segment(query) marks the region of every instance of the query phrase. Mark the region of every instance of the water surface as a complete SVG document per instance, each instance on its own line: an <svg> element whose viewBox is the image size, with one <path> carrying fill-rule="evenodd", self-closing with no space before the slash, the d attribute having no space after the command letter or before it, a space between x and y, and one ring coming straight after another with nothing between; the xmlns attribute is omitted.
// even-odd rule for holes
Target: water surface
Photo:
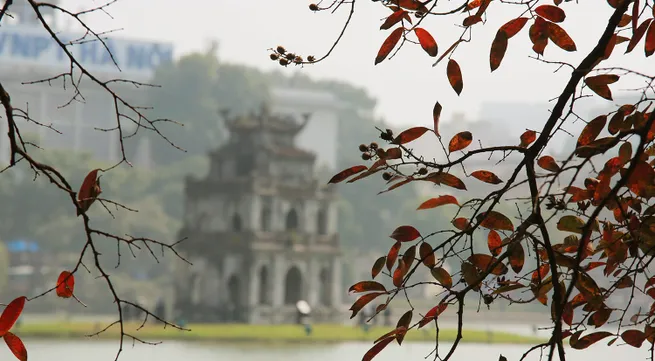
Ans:
<svg viewBox="0 0 655 361"><path fill-rule="evenodd" d="M229 361L233 360L244 361L359 361L372 344L357 342L334 345L282 345L274 346L251 344L221 344L167 341L159 345L154 346L139 344L133 346L130 342L125 348L119 360L124 361ZM28 349L30 361L113 361L119 344L113 341L100 341L88 339L77 341L45 341L28 339L24 341ZM638 350L628 346L606 346L607 339L584 351L568 349L567 360L576 361L601 361L646 360L649 355L647 347ZM517 361L529 347L522 345L499 345L461 344L452 361L497 361L501 353L510 361ZM433 348L435 344L425 343L410 343L399 346L394 342L374 359L378 361L395 361L424 360ZM11 360L14 358L5 347L0 347L0 360ZM525 359L532 361L540 360L538 351ZM427 359L433 360L434 356Z"/></svg>

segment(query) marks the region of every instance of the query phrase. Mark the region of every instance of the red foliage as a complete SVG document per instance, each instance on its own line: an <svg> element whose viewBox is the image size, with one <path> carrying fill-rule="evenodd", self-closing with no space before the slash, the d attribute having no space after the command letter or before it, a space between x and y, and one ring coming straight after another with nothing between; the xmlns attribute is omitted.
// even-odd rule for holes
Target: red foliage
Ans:
<svg viewBox="0 0 655 361"><path fill-rule="evenodd" d="M78 207L77 214L78 216L83 213L86 212L96 199L101 192L99 181L97 174L102 169L95 169L88 173L83 182L79 190L78 195Z"/></svg>
<svg viewBox="0 0 655 361"><path fill-rule="evenodd" d="M69 298L73 295L75 279L74 281L74 275L67 271L63 271L59 276L57 281L56 292L57 296L64 298Z"/></svg>
<svg viewBox="0 0 655 361"><path fill-rule="evenodd" d="M427 197L416 209L424 210L452 204L439 211L451 217L447 229L424 230L422 235L411 225L396 227L391 236L395 241L386 255L376 259L370 275L379 278L385 264L394 287L387 290L381 282L361 281L350 290L364 293L352 307L354 314L375 297L389 295L382 308L405 295L415 275L430 272L433 284L443 287L436 305L412 325L414 306L402 315L394 329L382 336L364 358L368 361L393 340L402 343L406 333L436 321L449 304L457 307L458 322L463 323L464 300L474 296L485 302L533 303L551 308L553 351L563 356L566 337L573 349L584 349L608 337L610 345L619 339L636 348L655 341L655 276L649 266L655 254L655 114L652 110L652 69L637 71L621 65L619 58L644 42L642 59L655 54L655 3L632 0L609 0L593 5L610 8L610 18L589 17L590 24L602 21L602 34L590 44L577 44L567 31L569 14L577 8L573 2L537 0L515 13L496 11L495 7L509 9L516 4L486 0L472 0L449 12L431 1L401 0L379 3L392 9L381 28L398 27L388 35L377 55L376 64L406 46L420 46L431 58L439 55L434 35L450 44L433 65L445 64L448 84L458 96L463 96L463 70L456 51L475 43L477 31L496 33L483 49L489 49L490 72L498 70L508 54L536 55L541 65L567 75L547 117L531 124L541 124L540 129L525 129L518 144L486 146L485 129L463 130L444 143L439 131L443 106L436 101L432 110L433 129L438 138L434 149L443 150L441 158L421 155L403 145L423 136L429 129L422 126L408 127L393 138L391 131L381 131L380 138L396 146L367 155L372 167L355 166L339 173L330 183L336 183L359 173L353 182L385 169L386 193L406 184L430 184L454 193ZM567 154L550 146L551 139L563 132L577 140L574 149ZM442 23L462 24L462 35L435 32L431 28L438 17L454 18ZM587 98L605 102L611 109L595 108L596 113L587 118L577 105ZM463 176L491 185L487 194L468 192ZM521 30L530 41L530 49L508 49ZM610 103L619 93L638 92L634 102ZM570 64L555 57L585 49L577 58L580 63ZM628 295L626 305L608 302L616 294ZM524 92L544 85L527 78ZM496 165L515 158L514 169L509 171ZM627 83L629 77L644 83L638 90ZM449 359L460 341L458 337L443 358ZM604 330L615 325L629 325L630 329ZM571 123L585 125L572 133ZM504 24L497 29L489 27L488 23ZM402 72L411 68L399 67L393 71Z"/></svg>

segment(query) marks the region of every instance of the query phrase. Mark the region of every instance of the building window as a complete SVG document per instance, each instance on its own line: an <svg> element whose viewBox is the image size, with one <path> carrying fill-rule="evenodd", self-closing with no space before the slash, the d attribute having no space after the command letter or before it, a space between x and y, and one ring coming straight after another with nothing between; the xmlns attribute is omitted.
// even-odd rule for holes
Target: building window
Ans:
<svg viewBox="0 0 655 361"><path fill-rule="evenodd" d="M269 278L268 269L266 266L262 266L260 270L259 277L259 304L264 305L270 305L269 288Z"/></svg>
<svg viewBox="0 0 655 361"><path fill-rule="evenodd" d="M262 208L261 215L261 230L265 232L267 232L271 231L271 223L272 213L269 206L265 206Z"/></svg>
<svg viewBox="0 0 655 361"><path fill-rule="evenodd" d="M327 234L327 212L325 209L321 209L318 213L317 218L317 230L318 234L323 235Z"/></svg>
<svg viewBox="0 0 655 361"><path fill-rule="evenodd" d="M240 156L237 162L237 166L236 173L237 171L237 176L245 176L249 174L253 170L255 161L254 156L250 154L246 155L244 155Z"/></svg>
<svg viewBox="0 0 655 361"><path fill-rule="evenodd" d="M302 297L302 275L299 269L294 266L287 273L285 280L285 295L284 299L286 304L294 304L299 301Z"/></svg>
<svg viewBox="0 0 655 361"><path fill-rule="evenodd" d="M241 217L237 214L235 213L232 218L232 230L235 232L240 232L242 229L242 221Z"/></svg>
<svg viewBox="0 0 655 361"><path fill-rule="evenodd" d="M286 219L286 229L287 231L296 230L298 229L298 215L295 209L292 208L287 214Z"/></svg>
<svg viewBox="0 0 655 361"><path fill-rule="evenodd" d="M322 305L329 306L331 305L331 281L330 272L328 268L324 268L320 270L319 281L320 286L319 291L319 300Z"/></svg>

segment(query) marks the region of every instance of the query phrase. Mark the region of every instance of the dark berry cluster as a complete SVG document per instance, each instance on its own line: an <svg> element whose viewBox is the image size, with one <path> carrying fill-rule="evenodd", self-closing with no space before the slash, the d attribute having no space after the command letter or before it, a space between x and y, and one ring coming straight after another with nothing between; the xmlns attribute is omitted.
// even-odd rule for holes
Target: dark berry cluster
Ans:
<svg viewBox="0 0 655 361"><path fill-rule="evenodd" d="M293 63L293 64L300 65L306 63L311 63L315 61L315 56L308 56L306 62L303 57L292 52L288 52L283 46L277 46L276 50L271 48L272 52L269 56L272 61L277 61L282 66L287 66Z"/></svg>

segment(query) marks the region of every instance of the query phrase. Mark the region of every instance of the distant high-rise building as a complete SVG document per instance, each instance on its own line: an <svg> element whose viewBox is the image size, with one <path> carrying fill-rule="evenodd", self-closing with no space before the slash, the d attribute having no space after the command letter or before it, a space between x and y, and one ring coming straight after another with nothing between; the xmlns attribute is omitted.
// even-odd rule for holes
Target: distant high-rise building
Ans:
<svg viewBox="0 0 655 361"><path fill-rule="evenodd" d="M5 70L0 75L0 80L11 97L15 120L21 133L38 135L39 144L44 150L65 149L89 152L99 160L116 161L121 158L114 101L107 91L88 79L82 79L79 88L81 95L77 95L70 76L33 84L24 83L51 78L70 71L71 67L70 59L36 16L32 7L26 0L15 0L8 12L14 19L0 26L0 64ZM89 34L61 30L54 9L41 7L43 17L57 37L84 67L101 81L117 78L146 82L150 80L154 70L160 63L172 61L173 49L172 44L133 40L102 36L104 44ZM107 84L127 101L138 106L143 106L143 92L128 84L119 82ZM9 158L9 145L6 136L0 138L0 160L6 162ZM127 132L134 128L129 119L121 118L121 124ZM78 67L73 67L73 76L78 82L80 73ZM6 122L0 122L0 133L7 134ZM121 106L121 111L134 118L134 114ZM130 141L136 148L141 138Z"/></svg>

